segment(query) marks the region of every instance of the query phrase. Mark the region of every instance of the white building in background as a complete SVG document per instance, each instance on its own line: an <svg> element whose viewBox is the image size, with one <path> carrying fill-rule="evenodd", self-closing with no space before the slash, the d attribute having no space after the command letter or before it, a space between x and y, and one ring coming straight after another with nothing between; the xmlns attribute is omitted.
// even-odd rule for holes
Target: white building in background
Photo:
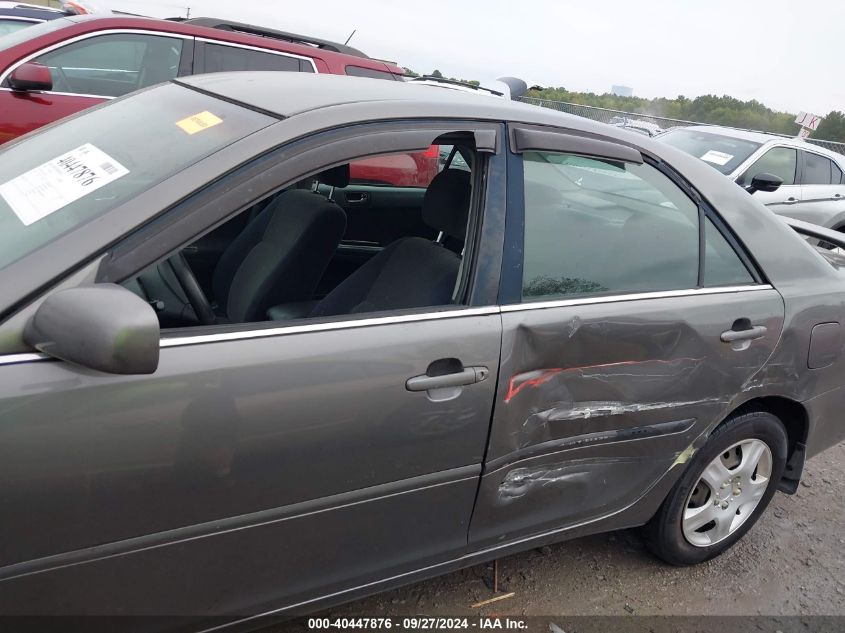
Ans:
<svg viewBox="0 0 845 633"><path fill-rule="evenodd" d="M616 96L627 97L633 96L633 90L631 87L622 85L613 85L611 88L611 93Z"/></svg>

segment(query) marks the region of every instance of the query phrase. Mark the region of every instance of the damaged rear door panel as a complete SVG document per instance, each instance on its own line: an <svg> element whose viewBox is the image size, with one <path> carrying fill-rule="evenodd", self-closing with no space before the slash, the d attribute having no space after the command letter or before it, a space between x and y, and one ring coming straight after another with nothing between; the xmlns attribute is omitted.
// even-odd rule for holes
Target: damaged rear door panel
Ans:
<svg viewBox="0 0 845 633"><path fill-rule="evenodd" d="M763 280L721 220L663 166L627 146L537 129L512 127L509 184L507 254L500 291L503 325L501 364L491 435L469 539L478 546L591 522L622 511L644 497L676 462L686 462L697 443L742 400L742 392L773 352L783 327L784 307L782 296ZM662 492L647 501L659 506Z"/></svg>
<svg viewBox="0 0 845 633"><path fill-rule="evenodd" d="M536 309L506 311L503 315L504 332L501 368L492 434L471 532L471 540L480 543L579 524L618 512L645 495L702 433L713 427L731 408L733 398L766 361L778 340L784 310L780 295L771 288L755 290ZM719 339L739 313L768 328L765 335L740 352Z"/></svg>

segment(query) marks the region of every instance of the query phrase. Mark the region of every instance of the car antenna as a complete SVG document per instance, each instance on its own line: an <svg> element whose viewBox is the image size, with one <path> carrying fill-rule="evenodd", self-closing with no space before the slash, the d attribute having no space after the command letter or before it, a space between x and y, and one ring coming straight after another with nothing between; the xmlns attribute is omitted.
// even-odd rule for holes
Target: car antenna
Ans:
<svg viewBox="0 0 845 633"><path fill-rule="evenodd" d="M344 45L348 45L349 42L357 31L357 29L353 29L352 33L350 35L346 40L344 43Z"/></svg>

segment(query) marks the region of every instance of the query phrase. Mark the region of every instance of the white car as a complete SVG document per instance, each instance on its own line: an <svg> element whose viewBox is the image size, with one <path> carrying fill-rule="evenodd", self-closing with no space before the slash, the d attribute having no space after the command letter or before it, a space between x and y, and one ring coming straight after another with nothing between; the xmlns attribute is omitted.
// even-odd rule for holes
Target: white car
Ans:
<svg viewBox="0 0 845 633"><path fill-rule="evenodd" d="M772 192L759 190L753 194L775 213L845 232L845 156L796 138L713 126L693 126L672 129L659 136L657 140L671 145L699 158L744 187L749 187L753 178L762 173L773 174L782 180L782 185Z"/></svg>

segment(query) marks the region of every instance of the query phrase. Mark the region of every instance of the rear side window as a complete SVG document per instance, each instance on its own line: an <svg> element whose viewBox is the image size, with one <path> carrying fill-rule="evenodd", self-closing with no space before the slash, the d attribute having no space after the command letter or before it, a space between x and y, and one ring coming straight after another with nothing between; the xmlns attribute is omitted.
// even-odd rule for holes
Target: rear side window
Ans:
<svg viewBox="0 0 845 633"><path fill-rule="evenodd" d="M390 80L398 80L397 76L389 72L381 70L374 69L351 65L346 65L345 70L346 74L350 76L361 77Z"/></svg>
<svg viewBox="0 0 845 633"><path fill-rule="evenodd" d="M717 286L742 285L753 283L755 280L732 247L709 218L705 218L705 249L703 279L703 285L708 287Z"/></svg>
<svg viewBox="0 0 845 633"><path fill-rule="evenodd" d="M804 158L804 169L802 177L802 184L809 185L818 184L820 185L831 184L831 179L833 166L831 160L820 155L808 152L803 152Z"/></svg>
<svg viewBox="0 0 845 633"><path fill-rule="evenodd" d="M523 301L534 301L599 293L612 294L694 288L698 285L699 222L697 205L667 177L651 166L614 162L557 153L526 152L524 156L525 206Z"/></svg>
<svg viewBox="0 0 845 633"><path fill-rule="evenodd" d="M50 67L54 92L111 97L119 97L139 89L168 81L177 76L184 41L179 38L142 34L123 33L97 36L73 43L40 56L32 60Z"/></svg>
<svg viewBox="0 0 845 633"><path fill-rule="evenodd" d="M205 51L205 65L204 72L209 73L238 71L276 71L313 72L313 67L309 61L290 56L230 46L206 43L204 47Z"/></svg>
<svg viewBox="0 0 845 633"><path fill-rule="evenodd" d="M797 152L794 148L776 147L769 150L752 165L736 182L741 185L749 185L755 176L762 173L769 173L778 176L783 181L783 185L795 185L795 178L797 162Z"/></svg>

